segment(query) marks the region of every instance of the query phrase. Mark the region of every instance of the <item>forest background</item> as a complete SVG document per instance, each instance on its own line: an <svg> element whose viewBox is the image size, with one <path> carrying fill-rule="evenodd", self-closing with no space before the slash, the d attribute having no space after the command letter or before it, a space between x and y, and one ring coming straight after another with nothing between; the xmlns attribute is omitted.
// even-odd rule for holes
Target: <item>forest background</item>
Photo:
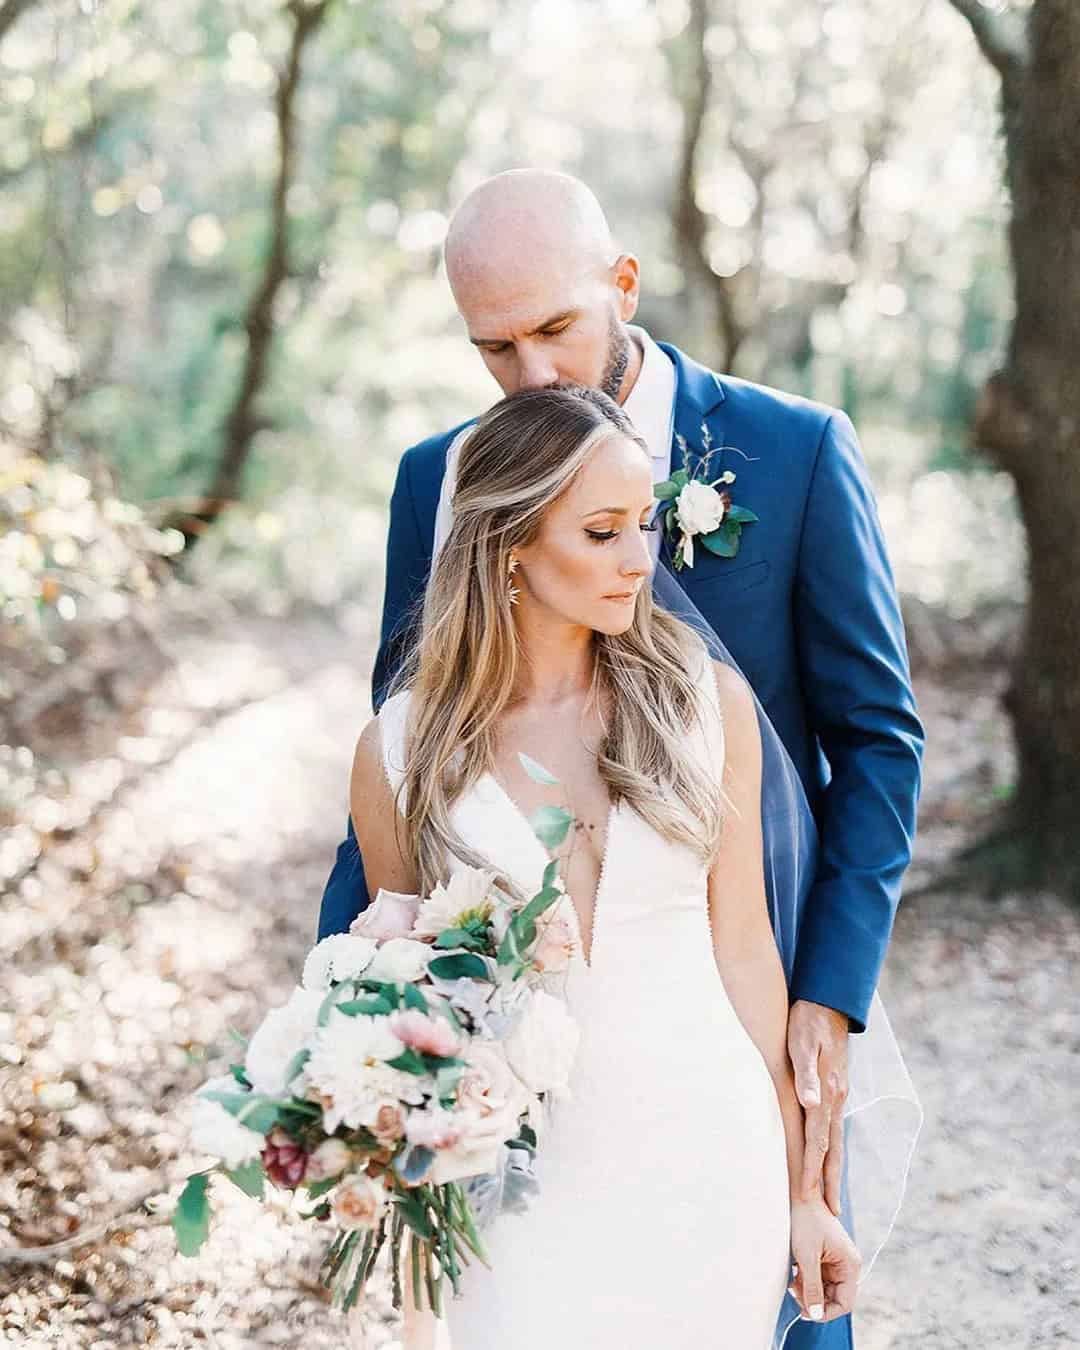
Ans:
<svg viewBox="0 0 1080 1350"><path fill-rule="evenodd" d="M132 0L0 0L0 1021L0 1333L13 1345L334 1343L341 1338L313 1280L313 1237L285 1213L263 1218L237 1193L206 1256L186 1263L169 1252L168 1211L191 1160L183 1139L186 1097L295 977L342 825L349 749L368 712L389 490L403 448L484 408L497 392L465 339L441 269L440 246L452 207L484 175L524 163L578 173L604 202L619 244L642 259L644 325L717 368L846 408L860 431L898 579L929 744L918 853L881 988L929 1114L904 1214L861 1305L860 1348L1062 1344L1080 1311L1080 1274L1065 1238L1080 1214L1075 1119L1080 1025L1073 795L1080 777L1080 416L1074 378L1080 274L1080 20L1065 0L1010 3L751 0L228 0L155 6ZM392 1318L377 1304L351 1328L356 1344L392 1340Z"/></svg>

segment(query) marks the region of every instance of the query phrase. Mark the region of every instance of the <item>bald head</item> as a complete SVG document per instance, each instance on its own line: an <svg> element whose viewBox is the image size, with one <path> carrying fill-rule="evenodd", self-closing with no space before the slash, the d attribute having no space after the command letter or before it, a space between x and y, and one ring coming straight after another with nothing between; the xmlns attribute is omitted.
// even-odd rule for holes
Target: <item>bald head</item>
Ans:
<svg viewBox="0 0 1080 1350"><path fill-rule="evenodd" d="M639 264L631 254L617 254L603 210L588 186L569 175L534 168L503 172L481 183L464 199L451 220L444 247L448 279L471 340L505 393L569 380L603 389L618 398L624 397L636 376L640 361L623 327L637 309Z"/></svg>
<svg viewBox="0 0 1080 1350"><path fill-rule="evenodd" d="M445 245L445 261L453 292L504 268L519 268L524 258L534 267L556 262L562 267L575 266L583 270L601 269L612 262L616 255L608 223L597 198L585 184L569 175L543 170L525 169L506 171L484 181L463 200L450 223Z"/></svg>

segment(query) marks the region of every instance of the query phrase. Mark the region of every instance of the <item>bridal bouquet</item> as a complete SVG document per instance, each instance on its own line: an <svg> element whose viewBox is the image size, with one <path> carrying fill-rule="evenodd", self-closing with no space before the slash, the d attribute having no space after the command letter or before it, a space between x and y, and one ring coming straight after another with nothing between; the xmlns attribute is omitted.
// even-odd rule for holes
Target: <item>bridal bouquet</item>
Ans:
<svg viewBox="0 0 1080 1350"><path fill-rule="evenodd" d="M565 970L576 942L559 901L569 904L554 861L545 870L540 891L525 904L511 900L488 871L463 867L425 898L381 892L346 934L325 938L308 955L301 982L284 1005L269 1012L226 1077L207 1082L195 1097L191 1141L219 1161L188 1179L172 1220L180 1252L196 1253L209 1234L209 1178L221 1172L252 1197L263 1198L264 1183L302 1194L311 1207L303 1217L330 1222L336 1231L324 1258L322 1278L346 1310L356 1302L384 1246L389 1244L394 1306L402 1307L401 1256L406 1243L415 1301L440 1315L445 1280L456 1293L461 1271L475 1257L488 1264L480 1234L494 1194L502 1207L520 1207L536 1184L530 1171L545 1103L566 1094L579 1033L562 1000L545 989L545 976ZM546 807L536 828L548 842L565 827Z"/></svg>

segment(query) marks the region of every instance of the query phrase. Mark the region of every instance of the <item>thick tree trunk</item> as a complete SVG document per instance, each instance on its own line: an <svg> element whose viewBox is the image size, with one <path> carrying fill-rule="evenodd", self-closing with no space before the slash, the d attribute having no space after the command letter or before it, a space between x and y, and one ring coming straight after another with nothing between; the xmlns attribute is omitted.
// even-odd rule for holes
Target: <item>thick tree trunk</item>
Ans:
<svg viewBox="0 0 1080 1350"><path fill-rule="evenodd" d="M983 50L1001 74L1009 182L1013 206L1010 232L1016 311L1005 367L992 378L982 396L976 419L977 443L1014 477L1029 544L1029 608L1007 704L1014 723L1019 759L1015 822L1031 878L1080 899L1080 373L1080 7L1072 0L1034 0L1025 38L995 27L989 11L953 0L970 21Z"/></svg>

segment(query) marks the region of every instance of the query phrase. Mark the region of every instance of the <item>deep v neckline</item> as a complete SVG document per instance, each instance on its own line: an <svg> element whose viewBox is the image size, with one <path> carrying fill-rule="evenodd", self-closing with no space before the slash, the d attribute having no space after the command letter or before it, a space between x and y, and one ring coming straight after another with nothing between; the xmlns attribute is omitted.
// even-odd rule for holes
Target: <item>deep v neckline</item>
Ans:
<svg viewBox="0 0 1080 1350"><path fill-rule="evenodd" d="M598 919L607 872L613 832L617 816L619 803L611 800L608 810L604 841L597 884L592 899L592 909L588 952L585 951L585 942L581 916L570 892L566 892L574 918L574 922L584 964L591 969L594 955ZM493 772L488 771L482 776L488 780L509 810L523 828L538 856L542 859L545 866L554 859L535 833L528 818Z"/></svg>

